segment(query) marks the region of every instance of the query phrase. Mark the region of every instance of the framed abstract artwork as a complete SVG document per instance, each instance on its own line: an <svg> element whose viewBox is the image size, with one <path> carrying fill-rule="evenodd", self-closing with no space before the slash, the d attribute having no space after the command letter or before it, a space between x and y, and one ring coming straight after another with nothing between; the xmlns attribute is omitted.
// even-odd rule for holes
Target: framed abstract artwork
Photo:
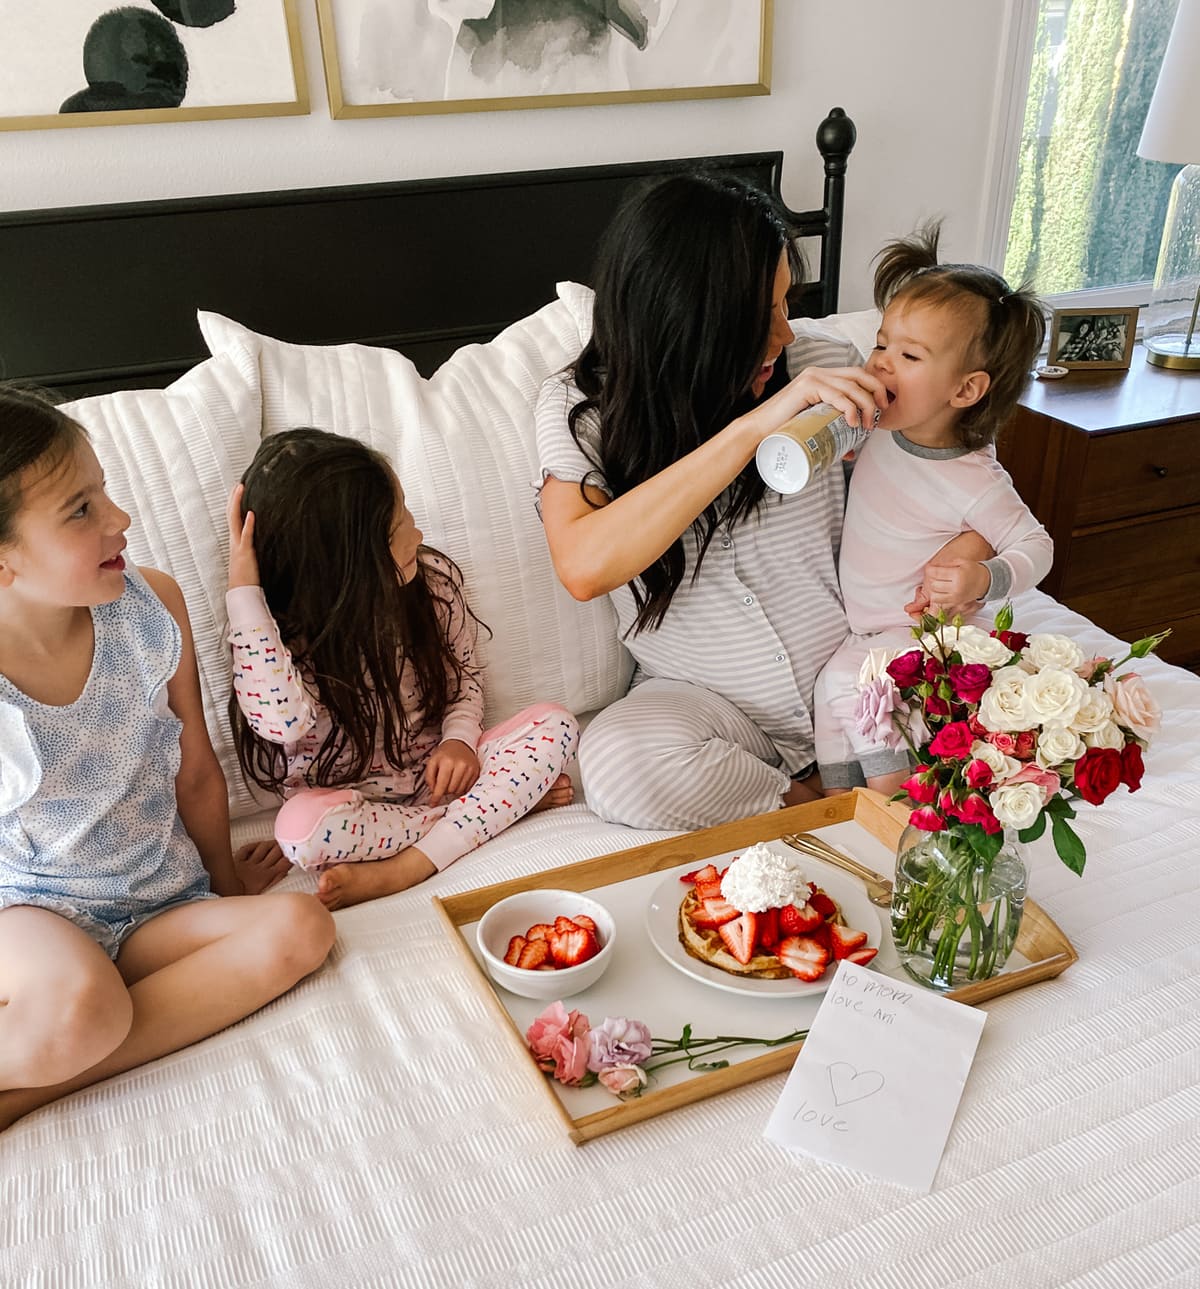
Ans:
<svg viewBox="0 0 1200 1289"><path fill-rule="evenodd" d="M769 93L773 0L317 0L330 109L334 118L466 112L624 102L746 96Z"/></svg>
<svg viewBox="0 0 1200 1289"><path fill-rule="evenodd" d="M24 0L0 0L0 129L11 130L301 114L309 109L295 0L138 0L133 4L102 0L47 0L33 5Z"/></svg>

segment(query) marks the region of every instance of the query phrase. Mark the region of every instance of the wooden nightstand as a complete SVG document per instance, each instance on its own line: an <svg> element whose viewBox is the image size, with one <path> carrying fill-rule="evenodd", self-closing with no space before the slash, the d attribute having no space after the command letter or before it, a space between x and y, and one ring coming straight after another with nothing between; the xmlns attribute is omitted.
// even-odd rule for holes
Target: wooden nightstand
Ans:
<svg viewBox="0 0 1200 1289"><path fill-rule="evenodd" d="M1031 381L996 451L1021 494L1055 541L1055 560L1041 588L1117 636L1131 640L1171 626L1173 633L1158 652L1165 660L1192 667L1200 663L1200 373L1181 373L1149 366L1139 344L1128 371L1073 371L1061 381Z"/></svg>

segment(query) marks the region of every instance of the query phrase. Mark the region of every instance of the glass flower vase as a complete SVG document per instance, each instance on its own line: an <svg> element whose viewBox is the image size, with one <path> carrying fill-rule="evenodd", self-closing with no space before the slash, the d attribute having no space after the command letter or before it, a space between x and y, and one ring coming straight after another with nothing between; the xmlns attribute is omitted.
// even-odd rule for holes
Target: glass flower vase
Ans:
<svg viewBox="0 0 1200 1289"><path fill-rule="evenodd" d="M974 847L967 830L954 824L940 832L930 832L908 825L898 843L891 918L894 943L905 972L924 985L945 991L988 978L1002 969L1013 947L1021 922L1029 873L1022 848L1017 840L1004 837L998 851L990 858Z"/></svg>

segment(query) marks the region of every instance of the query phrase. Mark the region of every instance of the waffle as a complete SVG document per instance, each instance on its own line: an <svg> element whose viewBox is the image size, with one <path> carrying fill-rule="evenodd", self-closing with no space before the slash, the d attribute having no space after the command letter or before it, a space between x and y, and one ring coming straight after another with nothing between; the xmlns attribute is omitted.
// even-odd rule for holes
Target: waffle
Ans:
<svg viewBox="0 0 1200 1289"><path fill-rule="evenodd" d="M690 914L699 904L693 889L682 900L679 912L679 942L690 956L737 976L771 979L790 979L793 975L774 954L761 952L753 956L747 964L740 963L729 951L717 930L697 926L691 921Z"/></svg>

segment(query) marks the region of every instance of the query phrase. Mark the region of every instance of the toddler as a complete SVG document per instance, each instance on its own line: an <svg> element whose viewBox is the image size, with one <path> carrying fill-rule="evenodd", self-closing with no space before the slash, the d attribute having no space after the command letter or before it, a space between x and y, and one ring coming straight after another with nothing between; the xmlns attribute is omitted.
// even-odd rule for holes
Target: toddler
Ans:
<svg viewBox="0 0 1200 1289"><path fill-rule="evenodd" d="M465 601L459 569L450 559L425 545L392 469L380 454L349 438L302 427L267 438L230 500L231 558L227 601L234 670L233 720L241 764L256 782L287 797L276 821L276 837L287 859L305 869L321 869L317 896L332 909L397 892L432 875L533 809L568 803L573 789L565 772L579 737L575 718L555 703L538 703L483 733L483 694L475 655L478 621Z"/></svg>
<svg viewBox="0 0 1200 1289"><path fill-rule="evenodd" d="M0 1001L0 1127L64 1094L184 1047L233 1023L281 994L324 961L335 937L331 917L313 897L300 894L254 895L273 879L272 857L259 846L231 855L226 786L206 729L187 612L178 585L159 571L128 567L123 554L130 518L106 496L102 469L81 427L36 393L0 388Z"/></svg>
<svg viewBox="0 0 1200 1289"><path fill-rule="evenodd" d="M996 272L983 266L937 263L939 226L933 224L915 236L892 242L881 253L875 279L875 301L883 311L877 342L864 367L886 387L886 401L876 427L859 449L850 482L838 573L851 634L824 667L816 686L816 748L824 789L838 792L865 778L869 786L891 794L908 775L908 754L871 743L858 732L855 717L860 669L869 649L900 651L912 643L911 627L899 607L914 584L920 589L905 611L968 604L979 613L983 602L1002 601L1037 584L1051 568L1052 540L1022 501L991 448L997 434L1012 413L1044 337L1044 316L1037 298L1027 290L1012 290ZM947 541L970 529L991 547L992 557L976 560L935 555Z"/></svg>

